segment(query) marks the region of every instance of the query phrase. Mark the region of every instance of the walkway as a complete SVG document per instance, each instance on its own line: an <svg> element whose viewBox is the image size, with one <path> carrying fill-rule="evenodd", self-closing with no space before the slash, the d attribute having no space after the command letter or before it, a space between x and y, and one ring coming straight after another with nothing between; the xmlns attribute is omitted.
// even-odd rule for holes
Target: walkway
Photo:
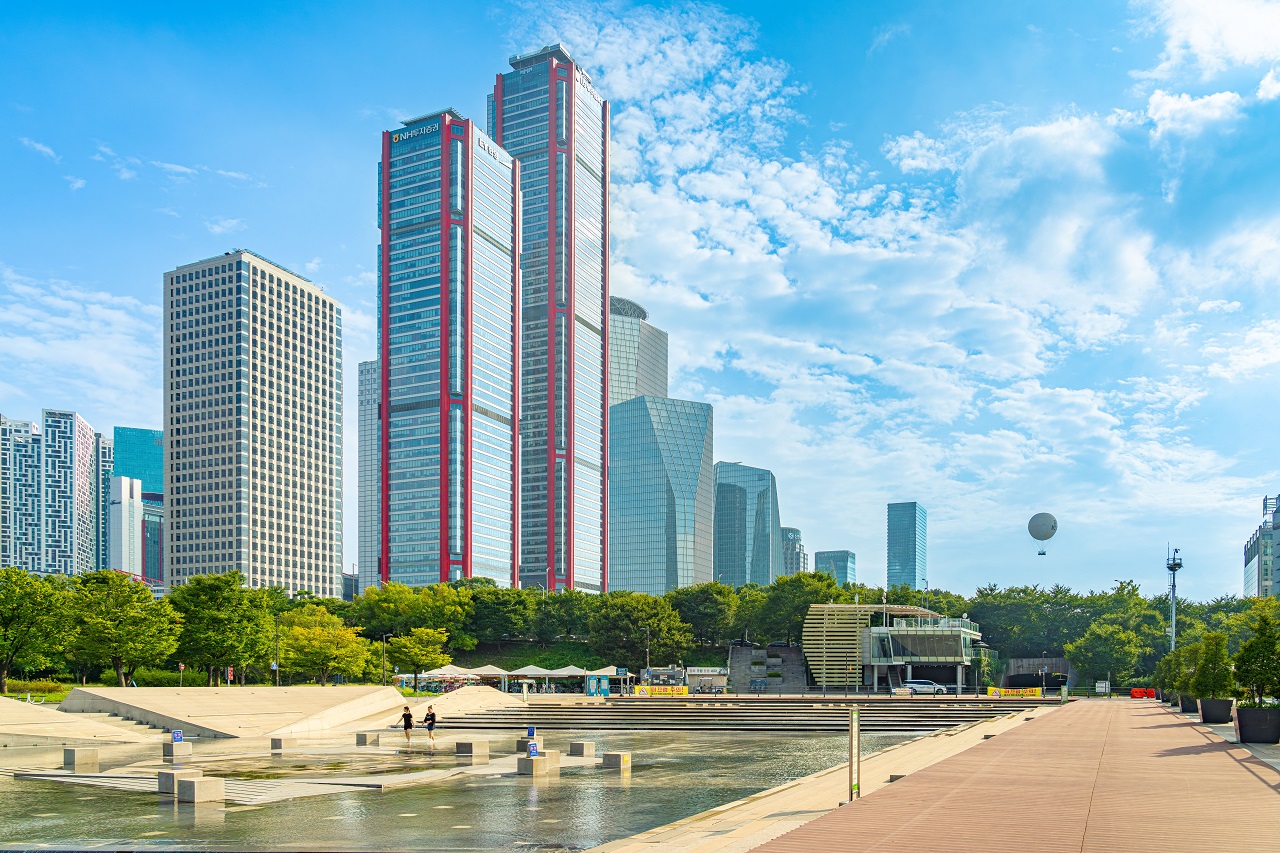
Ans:
<svg viewBox="0 0 1280 853"><path fill-rule="evenodd" d="M910 847L914 851L1037 851L1224 850L1274 853L1280 838L1280 774L1269 765L1153 701L1078 701L904 778L882 790L818 818L755 849L763 853L811 853L815 850L880 851Z"/></svg>

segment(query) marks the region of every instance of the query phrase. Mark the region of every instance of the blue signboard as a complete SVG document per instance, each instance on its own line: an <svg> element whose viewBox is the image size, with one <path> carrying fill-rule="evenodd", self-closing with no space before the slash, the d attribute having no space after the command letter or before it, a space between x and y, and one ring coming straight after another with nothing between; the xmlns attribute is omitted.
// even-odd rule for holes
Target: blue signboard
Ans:
<svg viewBox="0 0 1280 853"><path fill-rule="evenodd" d="M179 743L183 741L183 734L182 730L172 730L172 742Z"/></svg>
<svg viewBox="0 0 1280 853"><path fill-rule="evenodd" d="M538 745L536 742L532 742L529 744L528 751L529 757L533 758L538 756Z"/></svg>
<svg viewBox="0 0 1280 853"><path fill-rule="evenodd" d="M530 725L527 729L527 737L532 738L536 736L536 726Z"/></svg>
<svg viewBox="0 0 1280 853"><path fill-rule="evenodd" d="M616 667L616 678L626 678L628 675L628 669L623 667Z"/></svg>

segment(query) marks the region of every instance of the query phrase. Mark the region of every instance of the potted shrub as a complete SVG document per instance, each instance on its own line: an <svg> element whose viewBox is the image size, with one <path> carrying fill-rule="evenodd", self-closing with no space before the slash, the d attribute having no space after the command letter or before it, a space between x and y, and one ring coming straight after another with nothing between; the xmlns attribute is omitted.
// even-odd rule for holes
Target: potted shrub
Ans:
<svg viewBox="0 0 1280 853"><path fill-rule="evenodd" d="M1193 694L1192 683L1199 655L1199 644L1189 644L1179 649L1176 679L1176 687L1178 692L1181 712L1187 714L1195 714L1199 711L1196 699Z"/></svg>
<svg viewBox="0 0 1280 853"><path fill-rule="evenodd" d="M1194 675L1191 684L1193 694L1199 697L1199 710L1202 724L1225 724L1231 722L1232 699L1225 696L1232 688L1232 676L1227 654L1227 636L1220 632L1205 633L1199 644L1199 652Z"/></svg>
<svg viewBox="0 0 1280 853"><path fill-rule="evenodd" d="M1280 639L1274 619L1267 612L1260 612L1253 624L1253 635L1242 644L1234 660L1234 677L1242 692L1235 714L1235 724L1238 741L1242 743L1280 743L1280 707L1269 702L1268 698L1280 693Z"/></svg>

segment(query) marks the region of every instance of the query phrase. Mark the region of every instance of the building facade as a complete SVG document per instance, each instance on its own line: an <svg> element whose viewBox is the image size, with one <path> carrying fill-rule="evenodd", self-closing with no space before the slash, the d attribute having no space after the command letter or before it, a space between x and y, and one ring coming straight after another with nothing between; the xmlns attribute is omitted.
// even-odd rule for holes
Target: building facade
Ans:
<svg viewBox="0 0 1280 853"><path fill-rule="evenodd" d="M40 424L35 422L11 419L0 415L0 567L19 567L31 572L39 572L42 562L41 500L42 492L42 461Z"/></svg>
<svg viewBox="0 0 1280 853"><path fill-rule="evenodd" d="M856 584L856 556L854 552L847 550L814 552L814 571L829 575L839 584Z"/></svg>
<svg viewBox="0 0 1280 853"><path fill-rule="evenodd" d="M521 585L548 589L573 588L596 593L607 589L607 344L609 339L608 276L609 105L596 92L587 73L557 44L526 55L511 57L511 72L498 75L488 111L489 134L520 163L522 202L520 437L521 453L519 570Z"/></svg>
<svg viewBox="0 0 1280 853"><path fill-rule="evenodd" d="M95 433L95 471L94 476L95 492L94 499L96 519L96 560L95 569L105 569L110 567L111 555L110 545L109 500L112 479L114 475L114 447L112 439L101 433Z"/></svg>
<svg viewBox="0 0 1280 853"><path fill-rule="evenodd" d="M914 590L924 589L927 585L927 515L924 507L915 502L889 503L887 510L887 582L890 587L904 585Z"/></svg>
<svg viewBox="0 0 1280 853"><path fill-rule="evenodd" d="M382 489L380 479L380 421L381 385L380 362L375 359L359 363L358 368L358 555L356 580L357 594L371 586L378 586L381 582L381 525L379 509Z"/></svg>
<svg viewBox="0 0 1280 853"><path fill-rule="evenodd" d="M341 595L342 463L342 338L340 306L310 281L250 251L236 250L175 268L163 276L166 329L164 493L168 512L163 560L166 585L181 585L193 576L241 571L250 587L282 587L292 594L303 589L324 598Z"/></svg>
<svg viewBox="0 0 1280 853"><path fill-rule="evenodd" d="M711 405L662 397L640 396L615 405L610 411L609 528L610 588L660 595L671 589L713 580L715 499L713 457L713 414Z"/></svg>
<svg viewBox="0 0 1280 853"><path fill-rule="evenodd" d="M143 484L141 480L120 476L112 476L109 487L109 502L107 515L109 532L109 556L106 568L144 577L145 547Z"/></svg>
<svg viewBox="0 0 1280 853"><path fill-rule="evenodd" d="M142 481L142 491L149 494L158 495L163 493L164 471L164 432L159 430L116 426L113 431L112 441L114 449L114 475Z"/></svg>
<svg viewBox="0 0 1280 853"><path fill-rule="evenodd" d="M648 323L648 312L634 301L610 295L609 358L609 405L613 406L638 396L668 397L668 334Z"/></svg>
<svg viewBox="0 0 1280 853"><path fill-rule="evenodd" d="M1272 497L1264 497L1262 523L1246 542L1244 549L1243 597L1257 597L1274 595L1276 591L1273 560L1274 536L1280 513L1277 505L1280 501L1280 496Z"/></svg>
<svg viewBox="0 0 1280 853"><path fill-rule="evenodd" d="M783 574L790 575L809 571L809 560L803 544L801 530L791 527L782 527L781 531L783 547Z"/></svg>
<svg viewBox="0 0 1280 853"><path fill-rule="evenodd" d="M488 578L505 587L514 584L518 528L516 513L519 353L516 301L520 272L519 169L514 160L472 122L450 109L405 122L401 130L384 132L379 176L381 425L380 442L381 495L378 507L381 580L420 585L473 577Z"/></svg>
<svg viewBox="0 0 1280 853"><path fill-rule="evenodd" d="M100 548L102 521L100 447L98 436L87 422L75 412L45 409L43 413L41 481L41 557L38 571L53 574L74 575L99 569L103 560Z"/></svg>
<svg viewBox="0 0 1280 853"><path fill-rule="evenodd" d="M768 585L784 571L782 536L776 482L773 472L736 463L720 462L714 464L715 494L714 535L714 579L736 587L749 583Z"/></svg>
<svg viewBox="0 0 1280 853"><path fill-rule="evenodd" d="M142 563L141 576L154 587L165 583L164 563L164 511L163 504L147 499L148 492L143 491L142 520Z"/></svg>

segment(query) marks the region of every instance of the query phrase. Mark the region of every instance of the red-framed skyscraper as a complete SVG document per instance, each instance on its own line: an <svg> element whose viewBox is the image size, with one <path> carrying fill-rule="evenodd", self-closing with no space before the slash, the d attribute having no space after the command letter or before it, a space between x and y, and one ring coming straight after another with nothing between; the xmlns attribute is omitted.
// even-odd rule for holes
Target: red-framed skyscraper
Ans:
<svg viewBox="0 0 1280 853"><path fill-rule="evenodd" d="M510 59L512 71L498 75L489 104L488 127L491 136L520 163L522 196L521 377L520 581L523 586L603 592L607 589L607 422L609 105L595 91L588 75L559 44Z"/></svg>
<svg viewBox="0 0 1280 853"><path fill-rule="evenodd" d="M382 580L421 585L472 577L493 578L501 587L515 584L519 524L514 497L518 483L519 331L515 318L520 275L519 165L472 122L450 109L404 122L401 130L383 132L379 177L379 307L380 397L378 433L381 477L379 574Z"/></svg>

